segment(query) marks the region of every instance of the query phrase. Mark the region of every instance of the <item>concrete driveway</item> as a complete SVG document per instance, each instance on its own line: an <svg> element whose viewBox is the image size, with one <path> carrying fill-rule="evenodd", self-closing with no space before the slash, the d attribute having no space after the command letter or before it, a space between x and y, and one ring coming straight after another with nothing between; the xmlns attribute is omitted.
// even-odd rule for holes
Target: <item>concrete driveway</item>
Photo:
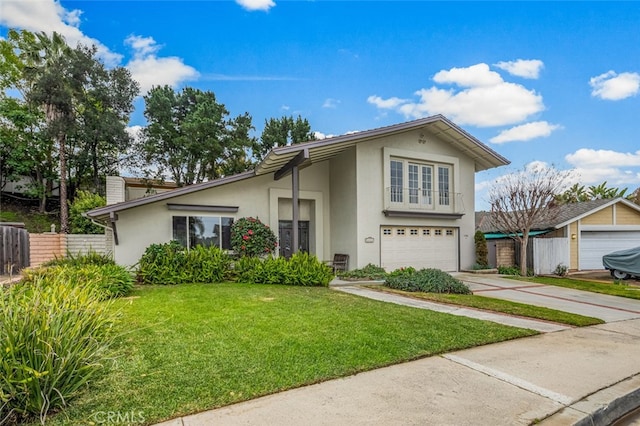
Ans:
<svg viewBox="0 0 640 426"><path fill-rule="evenodd" d="M630 299L547 285L533 283L503 278L497 275L488 275L462 273L454 275L470 287L474 294L533 305L546 307L572 313L599 318L607 322L613 322L640 318L640 300Z"/></svg>

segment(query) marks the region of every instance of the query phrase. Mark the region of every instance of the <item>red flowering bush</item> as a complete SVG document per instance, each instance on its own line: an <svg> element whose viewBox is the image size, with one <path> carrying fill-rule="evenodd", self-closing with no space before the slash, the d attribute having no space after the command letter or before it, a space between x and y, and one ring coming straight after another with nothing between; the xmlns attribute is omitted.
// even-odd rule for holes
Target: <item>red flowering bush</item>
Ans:
<svg viewBox="0 0 640 426"><path fill-rule="evenodd" d="M277 238L273 231L266 225L256 218L249 217L239 219L232 224L231 231L231 244L233 249L238 255L254 257L271 254L277 249Z"/></svg>

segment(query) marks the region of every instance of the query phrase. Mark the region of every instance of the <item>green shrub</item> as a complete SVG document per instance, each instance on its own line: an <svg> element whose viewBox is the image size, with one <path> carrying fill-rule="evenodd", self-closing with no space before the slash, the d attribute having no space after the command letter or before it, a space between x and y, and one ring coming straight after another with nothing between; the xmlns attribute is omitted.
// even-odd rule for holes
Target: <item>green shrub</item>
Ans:
<svg viewBox="0 0 640 426"><path fill-rule="evenodd" d="M378 266L373 264L369 264L362 268L349 271L339 272L339 278L343 279L374 280L383 280L386 278L387 274L384 268Z"/></svg>
<svg viewBox="0 0 640 426"><path fill-rule="evenodd" d="M65 257L60 258L56 258L45 263L41 266L54 266L67 265L72 266L95 265L115 265L115 262L110 254L105 254L99 253L93 250L90 250L86 253L80 253L74 254L68 251Z"/></svg>
<svg viewBox="0 0 640 426"><path fill-rule="evenodd" d="M520 276L520 268L516 266L498 266L498 273L503 275L507 275Z"/></svg>
<svg viewBox="0 0 640 426"><path fill-rule="evenodd" d="M108 302L100 302L100 296L86 286L69 286L65 278L60 276L41 276L28 283L20 283L0 291L0 376L0 423L7 421L19 422L30 416L39 416L43 424L48 413L64 408L100 370L111 354L110 347L113 337L112 332L116 317L115 311Z"/></svg>
<svg viewBox="0 0 640 426"><path fill-rule="evenodd" d="M564 277L568 275L568 267L565 265L561 263L559 264L558 264L554 271L554 274L560 276L560 277Z"/></svg>
<svg viewBox="0 0 640 426"><path fill-rule="evenodd" d="M422 269L417 271L412 268L407 268L395 271L388 276L385 282L385 286L399 290L415 292L447 293L464 294L471 294L471 290L462 282L456 279L447 273L437 269Z"/></svg>
<svg viewBox="0 0 640 426"><path fill-rule="evenodd" d="M34 283L38 281L44 284L51 282L56 282L61 281L72 287L82 286L95 290L101 299L106 299L125 296L131 291L134 285L134 280L132 274L125 268L121 266L113 264L98 265L92 264L87 264L79 266L74 266L66 264L60 265L23 270L23 281L26 283Z"/></svg>
<svg viewBox="0 0 640 426"><path fill-rule="evenodd" d="M137 276L140 282L146 284L177 284L197 282L204 283L214 283L223 281L226 277L230 264L230 257L222 250L217 247L211 247L197 246L189 250L186 249L176 241L163 244L152 244L145 251L138 264Z"/></svg>
<svg viewBox="0 0 640 426"><path fill-rule="evenodd" d="M74 200L70 205L69 210L69 220L70 232L73 234L104 234L104 228L94 224L89 218L83 216L82 214L90 210L107 205L106 204L106 198L88 191L78 190Z"/></svg>
<svg viewBox="0 0 640 426"><path fill-rule="evenodd" d="M263 224L259 219L251 217L239 219L232 224L231 231L231 244L235 253L242 257L247 256L255 257L268 255L273 253L277 247L277 237L268 225Z"/></svg>
<svg viewBox="0 0 640 426"><path fill-rule="evenodd" d="M283 257L269 257L263 260L253 257L242 257L235 262L234 269L238 282L268 284L278 284L300 286L327 286L333 278L332 270L326 265L315 257L304 252L300 252L292 255L288 260Z"/></svg>

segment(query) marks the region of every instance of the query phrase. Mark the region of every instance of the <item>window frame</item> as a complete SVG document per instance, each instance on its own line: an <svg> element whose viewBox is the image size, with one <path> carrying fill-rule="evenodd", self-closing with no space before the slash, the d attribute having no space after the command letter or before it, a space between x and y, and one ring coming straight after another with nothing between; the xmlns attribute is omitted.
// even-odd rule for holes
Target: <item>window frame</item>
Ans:
<svg viewBox="0 0 640 426"><path fill-rule="evenodd" d="M454 165L443 163L397 157L393 156L389 160L389 179L390 203L400 205L409 205L430 208L437 206L447 208L451 207L452 190L454 183L453 178ZM403 197L405 189L407 190L407 197ZM407 188L403 187L406 180Z"/></svg>
<svg viewBox="0 0 640 426"><path fill-rule="evenodd" d="M171 215L171 235L172 239L177 241L188 250L198 245L202 245L206 247L215 246L223 250L232 250L231 243L231 227L236 219L235 217L218 215L197 215L185 213L186 214L175 214ZM206 219L205 223L205 227L213 225L213 229L210 235L203 233L200 238L212 238L217 239L217 244L199 244L199 241L193 242L193 231L196 225L192 226L192 219L201 218ZM176 231L176 222L181 219L184 219L184 224L181 230ZM175 235L180 231L185 232L185 236ZM216 225L218 229L217 236L214 232ZM217 224L212 221L212 219L217 219Z"/></svg>

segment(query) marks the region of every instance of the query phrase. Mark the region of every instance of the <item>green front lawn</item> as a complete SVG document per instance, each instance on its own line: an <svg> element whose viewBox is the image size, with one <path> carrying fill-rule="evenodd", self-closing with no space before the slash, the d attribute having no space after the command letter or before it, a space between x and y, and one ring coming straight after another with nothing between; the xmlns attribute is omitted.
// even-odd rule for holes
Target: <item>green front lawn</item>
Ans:
<svg viewBox="0 0 640 426"><path fill-rule="evenodd" d="M439 293L408 292L389 288L377 285L370 285L369 288L382 291L400 294L404 296L417 298L434 302L462 306L535 319L548 321L580 327L584 326L588 326L605 323L600 319L532 305L475 295L447 294Z"/></svg>
<svg viewBox="0 0 640 426"><path fill-rule="evenodd" d="M624 281L617 283L604 283L567 278L543 277L508 277L510 278L524 281L557 286L581 290L604 294L635 299L640 299L640 286L635 286L629 285Z"/></svg>
<svg viewBox="0 0 640 426"><path fill-rule="evenodd" d="M445 352L532 335L536 332L483 321L379 302L323 288L233 284L191 284L175 286L150 286L136 289L132 297L117 301L115 305L122 309L121 336L118 343L120 355L105 375L63 413L51 418L53 424L92 424L107 412L133 413L147 424L221 406L275 392L379 367Z"/></svg>

